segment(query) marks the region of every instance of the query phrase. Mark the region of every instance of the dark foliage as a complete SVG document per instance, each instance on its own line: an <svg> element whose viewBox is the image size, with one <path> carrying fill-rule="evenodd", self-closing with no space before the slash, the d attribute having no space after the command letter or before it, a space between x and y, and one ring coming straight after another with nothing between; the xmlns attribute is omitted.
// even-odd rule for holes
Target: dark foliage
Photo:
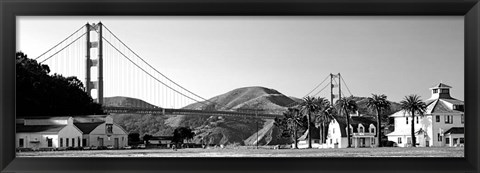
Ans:
<svg viewBox="0 0 480 173"><path fill-rule="evenodd" d="M185 139L190 140L188 139L193 139L195 133L191 131L193 130L187 127L180 127L175 129L173 134L173 138L172 142L177 143L183 143L183 142Z"/></svg>
<svg viewBox="0 0 480 173"><path fill-rule="evenodd" d="M17 117L48 116L61 116L78 115L103 114L103 112L100 104L94 103L92 98L84 91L84 87L81 81L75 77L64 77L58 74L49 75L50 71L49 67L47 65L39 64L34 60L27 58L27 55L19 51L16 55L16 105Z"/></svg>

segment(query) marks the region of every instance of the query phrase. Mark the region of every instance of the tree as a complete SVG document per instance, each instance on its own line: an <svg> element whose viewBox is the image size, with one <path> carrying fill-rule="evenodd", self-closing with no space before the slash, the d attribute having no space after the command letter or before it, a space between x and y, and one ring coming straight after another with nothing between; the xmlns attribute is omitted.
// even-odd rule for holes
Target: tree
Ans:
<svg viewBox="0 0 480 173"><path fill-rule="evenodd" d="M275 118L275 120L274 125L278 127L283 130L282 135L282 136L287 137L292 137L293 135L294 144L294 148L298 150L298 139L297 135L299 130L304 129L306 125L305 117L301 115L300 110L299 108L291 107L292 108L288 108L288 110L283 113L284 117L282 118Z"/></svg>
<svg viewBox="0 0 480 173"><path fill-rule="evenodd" d="M193 139L195 133L191 131L193 130L187 127L179 127L174 130L172 142L179 143L183 143L183 142L185 139L190 140L188 139Z"/></svg>
<svg viewBox="0 0 480 173"><path fill-rule="evenodd" d="M136 143L140 141L140 134L138 133L129 133L128 136L128 141L131 143Z"/></svg>
<svg viewBox="0 0 480 173"><path fill-rule="evenodd" d="M343 97L345 98L341 98L338 102L340 109L344 114L346 119L347 125L347 130L346 128L347 134L348 148L352 147L351 146L351 142L350 138L351 136L350 131L350 113L357 111L358 109L356 102L351 98L349 98Z"/></svg>
<svg viewBox="0 0 480 173"><path fill-rule="evenodd" d="M301 104L304 115L307 116L307 120L308 124L307 128L308 138L308 148L312 148L312 141L311 136L312 138L311 127L311 117L315 115L315 114L320 108L318 104L317 102L316 104L316 98L314 97L306 96Z"/></svg>
<svg viewBox="0 0 480 173"><path fill-rule="evenodd" d="M404 112L406 113L410 113L411 117L411 131L412 147L416 147L416 141L415 137L414 124L415 114L418 114L418 116L423 117L426 110L426 104L420 98L420 96L416 95L408 95L410 96L405 96L404 100L403 100L400 102L402 110L406 111Z"/></svg>
<svg viewBox="0 0 480 173"><path fill-rule="evenodd" d="M325 143L326 141L326 137L325 132L326 124L328 124L334 120L336 115L336 111L335 107L329 105L329 103L327 102L319 113L317 117L316 118L316 122L322 127L318 129L321 129L321 137L322 143Z"/></svg>
<svg viewBox="0 0 480 173"><path fill-rule="evenodd" d="M17 52L16 55L16 112L18 117L35 116L59 116L78 115L103 114L102 108L100 104L94 103L92 98L84 90L82 82L75 77L64 77L58 74L49 75L51 69L46 65L41 64L34 60L28 58L27 55L21 52Z"/></svg>
<svg viewBox="0 0 480 173"><path fill-rule="evenodd" d="M376 130L377 128L377 140L378 138L377 146L381 147L381 125L382 121L381 114L386 111L390 110L390 102L387 101L387 96L383 94L379 95L373 94L371 95L373 96L368 98L367 107L373 111L377 112L376 113L377 119Z"/></svg>
<svg viewBox="0 0 480 173"><path fill-rule="evenodd" d="M142 138L146 145L147 144L148 144L150 139L154 136L147 134L145 134Z"/></svg>

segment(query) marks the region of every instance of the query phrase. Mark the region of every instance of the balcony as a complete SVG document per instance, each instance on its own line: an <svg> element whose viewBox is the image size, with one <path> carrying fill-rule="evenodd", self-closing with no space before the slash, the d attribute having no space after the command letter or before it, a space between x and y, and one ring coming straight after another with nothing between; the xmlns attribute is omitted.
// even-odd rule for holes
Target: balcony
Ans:
<svg viewBox="0 0 480 173"><path fill-rule="evenodd" d="M353 135L351 136L356 137L374 137L375 135L375 133L353 133Z"/></svg>

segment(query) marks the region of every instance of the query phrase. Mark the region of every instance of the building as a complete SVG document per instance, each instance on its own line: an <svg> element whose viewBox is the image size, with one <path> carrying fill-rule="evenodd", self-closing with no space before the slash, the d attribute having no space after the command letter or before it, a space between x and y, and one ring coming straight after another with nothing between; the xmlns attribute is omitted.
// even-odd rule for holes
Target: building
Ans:
<svg viewBox="0 0 480 173"><path fill-rule="evenodd" d="M82 137L82 133L74 124L74 119L71 117L52 117L48 118L32 118L18 119L16 125L16 148L29 148L35 150L54 149L72 147L78 147L82 145L82 141L80 140Z"/></svg>
<svg viewBox="0 0 480 173"><path fill-rule="evenodd" d="M50 150L55 149L65 149L71 147L75 148L87 146L112 146L115 148L119 148L127 146L128 136L125 130L114 123L112 116L101 116L73 117L59 117L31 118L17 119L16 128L16 148L29 148L35 150L42 150L46 149Z"/></svg>
<svg viewBox="0 0 480 173"><path fill-rule="evenodd" d="M366 147L375 147L378 142L376 135L376 122L374 118L365 116L358 115L358 112L356 115L354 114L351 115L350 124L350 133L351 147L357 148ZM327 143L327 148L348 148L347 129L347 123L345 117L338 117L328 124L328 131L326 145Z"/></svg>
<svg viewBox="0 0 480 173"><path fill-rule="evenodd" d="M425 101L427 108L424 116L422 118L415 114L415 128L414 128L417 146L427 147L432 146L462 146L464 143L464 102L450 96L450 91L451 87L445 84L442 83L430 88L432 94L431 98ZM394 131L386 135L389 141L396 142L398 147L404 147L411 146L411 113L401 110L389 116L394 118Z"/></svg>
<svg viewBox="0 0 480 173"><path fill-rule="evenodd" d="M84 147L89 146L110 146L116 149L124 147L128 145L128 135L126 131L118 125L113 122L113 118L109 115L108 116L104 115L91 115L93 116L81 117L76 117L74 124L79 129L82 131L82 142Z"/></svg>

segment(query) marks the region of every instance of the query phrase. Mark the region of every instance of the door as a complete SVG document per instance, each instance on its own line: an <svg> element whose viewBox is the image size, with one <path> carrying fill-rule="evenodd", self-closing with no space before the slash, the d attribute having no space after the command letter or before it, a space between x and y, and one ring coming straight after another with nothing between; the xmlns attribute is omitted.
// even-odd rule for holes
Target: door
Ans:
<svg viewBox="0 0 480 173"><path fill-rule="evenodd" d="M102 138L97 139L99 140L99 146L104 146L104 139Z"/></svg>
<svg viewBox="0 0 480 173"><path fill-rule="evenodd" d="M84 147L87 146L87 139L82 139L82 143Z"/></svg>
<svg viewBox="0 0 480 173"><path fill-rule="evenodd" d="M365 147L365 138L360 138L360 147Z"/></svg>
<svg viewBox="0 0 480 173"><path fill-rule="evenodd" d="M114 148L118 149L119 147L119 139L118 138L114 138Z"/></svg>
<svg viewBox="0 0 480 173"><path fill-rule="evenodd" d="M21 138L19 140L19 147L22 148L24 147L24 140L25 139Z"/></svg>

